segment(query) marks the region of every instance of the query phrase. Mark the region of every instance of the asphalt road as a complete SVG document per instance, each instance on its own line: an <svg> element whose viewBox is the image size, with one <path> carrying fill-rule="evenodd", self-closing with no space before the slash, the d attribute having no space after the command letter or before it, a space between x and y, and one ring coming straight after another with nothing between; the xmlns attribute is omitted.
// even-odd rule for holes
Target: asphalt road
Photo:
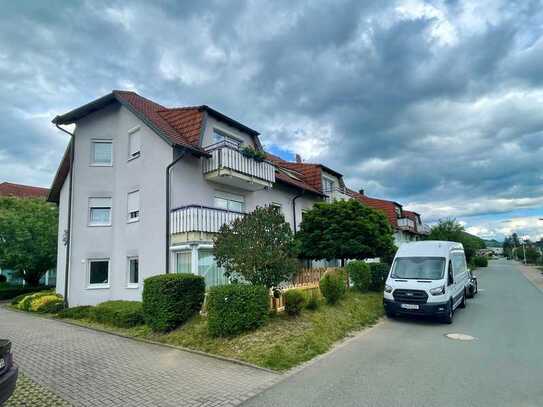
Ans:
<svg viewBox="0 0 543 407"><path fill-rule="evenodd" d="M519 272L515 263L505 260L496 260L478 274L481 291L474 299L468 300L467 308L457 310L452 326L433 321L410 319L387 320L294 374L247 402L243 406L433 406L543 406L543 293L535 287ZM444 335L448 333L461 333L476 337L471 341L450 340Z"/></svg>

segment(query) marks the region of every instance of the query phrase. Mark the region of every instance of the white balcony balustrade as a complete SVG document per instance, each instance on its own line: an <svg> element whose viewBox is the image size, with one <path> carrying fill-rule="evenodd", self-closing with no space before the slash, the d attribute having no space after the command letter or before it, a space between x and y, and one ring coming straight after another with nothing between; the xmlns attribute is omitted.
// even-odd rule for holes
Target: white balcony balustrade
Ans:
<svg viewBox="0 0 543 407"><path fill-rule="evenodd" d="M402 230L415 231L415 224L413 220L408 218L398 218L397 220L398 228Z"/></svg>
<svg viewBox="0 0 543 407"><path fill-rule="evenodd" d="M217 233L223 224L231 224L234 220L245 216L245 213L237 212L197 205L190 205L171 210L170 216L171 234L175 234L193 232Z"/></svg>
<svg viewBox="0 0 543 407"><path fill-rule="evenodd" d="M230 142L224 141L207 147L206 149L212 156L203 160L203 173L208 180L233 186L247 190L253 191L267 187L271 187L275 181L275 166L271 163L265 160L261 161L245 155L239 150L238 146Z"/></svg>

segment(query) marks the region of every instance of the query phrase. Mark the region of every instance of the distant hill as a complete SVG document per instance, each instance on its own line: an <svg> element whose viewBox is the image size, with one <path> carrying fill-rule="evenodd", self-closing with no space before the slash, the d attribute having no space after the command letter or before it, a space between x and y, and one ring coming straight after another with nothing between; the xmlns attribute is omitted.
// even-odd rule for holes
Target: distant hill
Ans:
<svg viewBox="0 0 543 407"><path fill-rule="evenodd" d="M502 247L503 245L503 243L498 241L494 239L483 239L487 248L496 247Z"/></svg>

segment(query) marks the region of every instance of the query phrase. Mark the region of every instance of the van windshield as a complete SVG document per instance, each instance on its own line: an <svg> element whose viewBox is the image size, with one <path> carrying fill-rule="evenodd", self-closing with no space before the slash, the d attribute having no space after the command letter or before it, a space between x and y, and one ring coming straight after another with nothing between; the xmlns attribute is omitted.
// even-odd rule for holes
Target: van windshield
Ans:
<svg viewBox="0 0 543 407"><path fill-rule="evenodd" d="M443 278L445 267L445 258L441 257L400 257L395 260L393 269L391 275L392 278L412 279L438 280Z"/></svg>

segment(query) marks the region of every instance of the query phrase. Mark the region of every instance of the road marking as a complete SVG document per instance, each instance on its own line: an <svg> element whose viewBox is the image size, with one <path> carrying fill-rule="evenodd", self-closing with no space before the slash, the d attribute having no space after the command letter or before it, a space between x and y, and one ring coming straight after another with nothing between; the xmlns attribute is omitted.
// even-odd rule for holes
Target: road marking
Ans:
<svg viewBox="0 0 543 407"><path fill-rule="evenodd" d="M466 334L456 333L448 333L450 334L445 334L446 337L450 339L456 340L467 341L475 340L476 338L472 336Z"/></svg>

